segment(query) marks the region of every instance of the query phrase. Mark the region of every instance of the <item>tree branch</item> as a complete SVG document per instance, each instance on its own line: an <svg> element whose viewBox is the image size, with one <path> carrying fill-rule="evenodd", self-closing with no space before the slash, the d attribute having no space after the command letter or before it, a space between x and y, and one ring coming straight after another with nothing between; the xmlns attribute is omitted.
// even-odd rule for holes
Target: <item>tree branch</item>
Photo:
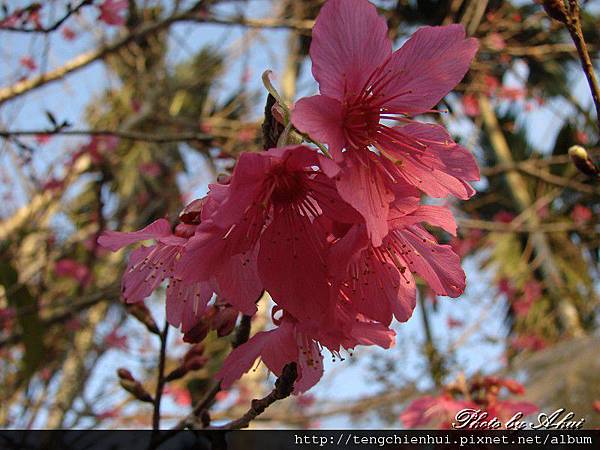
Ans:
<svg viewBox="0 0 600 450"><path fill-rule="evenodd" d="M257 28L288 28L308 31L315 21L307 20L300 21L273 19L247 19L243 17L226 18L208 17L203 17L198 14L197 5L184 12L172 15L160 21L145 25L112 43L80 55L60 67L40 75L18 82L11 86L0 88L0 105L9 100L13 99L47 84L61 79L67 75L75 72L119 50L135 40L157 33L177 22L187 22L210 23L224 25L233 25Z"/></svg>
<svg viewBox="0 0 600 450"><path fill-rule="evenodd" d="M152 423L154 434L160 430L160 413L161 401L165 383L165 371L166 349L169 325L165 318L165 324L160 335L160 348L157 384L154 399L153 418Z"/></svg>
<svg viewBox="0 0 600 450"><path fill-rule="evenodd" d="M73 130L58 129L54 130L0 130L0 138L10 139L16 137L46 135L73 136L112 136L127 140L134 140L146 142L164 143L175 142L194 141L209 142L213 140L214 136L202 133L191 133L165 134L115 130Z"/></svg>
<svg viewBox="0 0 600 450"><path fill-rule="evenodd" d="M577 0L569 0L570 10L570 15L568 16L567 27L570 34L575 44L581 62L582 68L586 76L589 85L596 110L599 129L600 131L600 87L594 71L594 69L584 37L581 25L580 10Z"/></svg>
<svg viewBox="0 0 600 450"><path fill-rule="evenodd" d="M67 12L59 19L51 25L46 27L31 28L8 26L1 26L0 31L4 31L26 33L38 33L47 34L52 32L56 30L70 17L75 14L81 9L85 6L93 4L94 0L83 0L77 5L73 8L69 3L67 7Z"/></svg>
<svg viewBox="0 0 600 450"><path fill-rule="evenodd" d="M207 429L220 430L234 430L248 427L251 421L261 414L272 404L289 396L293 391L294 383L297 377L297 370L296 363L288 363L283 369L282 374L277 380L273 391L261 399L256 399L252 400L250 409L241 417L222 426L216 427L210 427Z"/></svg>

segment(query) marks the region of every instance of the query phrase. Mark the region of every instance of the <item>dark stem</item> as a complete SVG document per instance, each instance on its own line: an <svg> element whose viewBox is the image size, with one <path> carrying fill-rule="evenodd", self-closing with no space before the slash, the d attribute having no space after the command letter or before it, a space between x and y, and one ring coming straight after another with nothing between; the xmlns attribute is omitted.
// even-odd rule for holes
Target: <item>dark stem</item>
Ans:
<svg viewBox="0 0 600 450"><path fill-rule="evenodd" d="M18 137L46 135L75 136L112 136L127 140L162 143L190 141L209 142L215 138L213 136L202 133L154 134L142 132L115 130L70 130L61 128L45 130L44 129L34 130L0 130L0 138L10 139Z"/></svg>
<svg viewBox="0 0 600 450"><path fill-rule="evenodd" d="M164 374L165 370L166 348L169 325L165 319L165 324L160 336L161 345L160 349L159 364L157 380L157 385L154 400L153 423L153 430L154 434L160 430L160 412L161 400L165 383L165 378Z"/></svg>
<svg viewBox="0 0 600 450"><path fill-rule="evenodd" d="M210 407L221 388L220 382L215 380L203 397L194 407L191 413L181 420L172 428L166 432L154 436L150 444L149 449L154 449L167 440L174 436L182 430L196 422ZM251 329L251 316L243 315L237 329L232 345L233 349L248 341Z"/></svg>
<svg viewBox="0 0 600 450"><path fill-rule="evenodd" d="M58 20L51 25L46 27L35 28L15 27L10 26L4 27L0 27L0 31L6 31L26 33L40 33L47 34L58 29L67 19L76 13L85 6L93 4L94 0L82 0L78 5L73 8L69 7L66 13Z"/></svg>
<svg viewBox="0 0 600 450"><path fill-rule="evenodd" d="M429 321L428 312L424 299L423 290L419 288L419 302L421 309L421 313L426 340L424 348L428 363L430 374L437 388L441 388L443 384L443 378L445 374L444 364L441 356L437 350L433 341L433 337Z"/></svg>
<svg viewBox="0 0 600 450"><path fill-rule="evenodd" d="M222 426L218 427L210 427L210 429L221 430L234 430L248 427L251 421L261 414L271 405L277 401L288 397L293 391L294 383L297 377L297 368L296 363L288 363L283 369L282 374L275 383L275 387L272 392L262 399L256 399L252 400L250 409L241 417Z"/></svg>
<svg viewBox="0 0 600 450"><path fill-rule="evenodd" d="M600 86L596 77L593 65L583 34L581 24L579 4L576 0L569 0L569 14L567 18L566 26L573 40L577 50L581 64L589 85L596 110L599 129L600 129Z"/></svg>

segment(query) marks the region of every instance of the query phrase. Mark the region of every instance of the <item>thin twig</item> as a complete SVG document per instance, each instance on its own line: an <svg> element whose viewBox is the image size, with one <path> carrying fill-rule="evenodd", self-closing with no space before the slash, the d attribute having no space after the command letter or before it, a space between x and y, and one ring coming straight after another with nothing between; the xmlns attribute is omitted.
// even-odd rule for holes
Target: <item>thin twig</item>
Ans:
<svg viewBox="0 0 600 450"><path fill-rule="evenodd" d="M213 380L209 388L202 399L194 406L192 412L182 419L171 429L154 437L151 441L149 449L153 449L174 436L181 431L190 426L197 418L202 416L204 412L208 410L214 401L215 397L221 391L221 385L219 381ZM232 345L233 349L248 341L251 329L251 316L243 315L237 329Z"/></svg>
<svg viewBox="0 0 600 450"><path fill-rule="evenodd" d="M165 383L165 371L166 347L168 335L169 325L165 318L165 324L160 335L160 340L161 344L160 346L159 363L157 379L157 384L154 399L153 422L153 432L154 434L160 430L160 413L161 401Z"/></svg>
<svg viewBox="0 0 600 450"><path fill-rule="evenodd" d="M46 27L31 28L8 26L4 26L0 27L0 31L4 31L24 33L38 33L47 34L52 32L58 29L66 20L85 6L93 4L94 0L84 0L74 7L68 6L67 12L59 19L51 25Z"/></svg>
<svg viewBox="0 0 600 450"><path fill-rule="evenodd" d="M134 140L148 142L162 143L175 142L194 141L209 142L214 139L214 136L202 133L187 133L165 134L115 130L67 130L63 129L51 130L41 130L0 130L0 138L4 138L9 139L14 137L25 136L53 135L68 136L112 136L127 140Z"/></svg>
<svg viewBox="0 0 600 450"><path fill-rule="evenodd" d="M570 0L569 3L571 12L567 26L573 40L577 48L578 54L581 61L582 67L587 79L595 106L597 114L597 118L600 130L600 88L589 53L583 34L581 23L579 5L577 0Z"/></svg>
<svg viewBox="0 0 600 450"><path fill-rule="evenodd" d="M234 25L255 28L267 28L276 29L283 28L309 31L315 21L296 21L273 19L249 19L242 17L227 18L207 17L201 17L198 13L199 6L195 6L185 12L174 14L162 20L145 25L108 45L103 46L82 54L69 61L62 66L50 71L0 89L0 104L20 96L47 84L57 81L70 74L80 70L95 62L104 58L137 40L160 32L175 23L184 22L211 23L221 25Z"/></svg>
<svg viewBox="0 0 600 450"><path fill-rule="evenodd" d="M507 223L474 219L461 218L456 220L460 227L474 229L505 233L558 233L570 231L579 231L594 230L593 226L580 225L569 222L542 223L534 225L528 224L524 224L516 226Z"/></svg>
<svg viewBox="0 0 600 450"><path fill-rule="evenodd" d="M207 428L214 430L234 430L248 427L251 421L261 414L272 404L289 396L293 391L294 383L297 377L297 370L296 363L289 363L282 369L282 375L277 379L274 390L265 397L261 399L256 399L252 400L250 409L241 417L222 426Z"/></svg>

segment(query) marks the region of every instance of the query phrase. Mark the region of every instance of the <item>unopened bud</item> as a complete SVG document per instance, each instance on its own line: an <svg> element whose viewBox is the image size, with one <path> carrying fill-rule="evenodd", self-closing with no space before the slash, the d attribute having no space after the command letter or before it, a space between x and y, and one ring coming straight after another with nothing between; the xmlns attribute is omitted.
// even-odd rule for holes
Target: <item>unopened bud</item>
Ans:
<svg viewBox="0 0 600 450"><path fill-rule="evenodd" d="M142 302L137 302L139 303L127 304L125 306L128 313L144 324L149 331L155 334L159 335L160 331L149 310L146 305Z"/></svg>
<svg viewBox="0 0 600 450"><path fill-rule="evenodd" d="M205 339L209 331L209 325L207 320L202 320L187 332L185 334L184 332L183 341L187 343L199 343Z"/></svg>
<svg viewBox="0 0 600 450"><path fill-rule="evenodd" d="M219 337L223 337L229 335L234 329L237 321L238 313L236 310L230 307L226 307L217 311L212 319L211 323L211 327L216 330Z"/></svg>
<svg viewBox="0 0 600 450"><path fill-rule="evenodd" d="M586 150L582 147L578 145L575 145L569 148L568 152L571 159L578 170L588 176L596 178L600 176L600 170L598 167L589 156Z"/></svg>
<svg viewBox="0 0 600 450"><path fill-rule="evenodd" d="M117 370L117 374L120 379L125 380L135 381L130 371L124 368L120 368Z"/></svg>
<svg viewBox="0 0 600 450"><path fill-rule="evenodd" d="M194 200L190 203L183 209L179 215L179 219L182 223L187 224L191 224L196 225L200 223L201 219L201 215L202 209L206 201L207 197L202 197L204 198Z"/></svg>
<svg viewBox="0 0 600 450"><path fill-rule="evenodd" d="M204 346L201 342L191 347L185 355L183 359L183 366L188 370L197 370L201 369L205 365L208 360L203 354L204 352Z"/></svg>
<svg viewBox="0 0 600 450"><path fill-rule="evenodd" d="M189 370L185 367L183 366L179 366L171 372L165 377L165 381L168 382L176 380L181 378L187 374Z"/></svg>
<svg viewBox="0 0 600 450"><path fill-rule="evenodd" d="M130 371L123 368L116 370L119 377L120 385L127 391L132 394L135 398L141 401L146 402L152 403L153 399L151 395L147 392L140 382L134 379Z"/></svg>
<svg viewBox="0 0 600 450"><path fill-rule="evenodd" d="M191 346L189 350L185 353L184 360L197 356L202 355L204 352L205 348L204 344L200 343L196 343L198 344Z"/></svg>
<svg viewBox="0 0 600 450"><path fill-rule="evenodd" d="M204 367L206 364L208 360L205 356L195 356L186 360L183 367L189 371L193 371L198 370Z"/></svg>

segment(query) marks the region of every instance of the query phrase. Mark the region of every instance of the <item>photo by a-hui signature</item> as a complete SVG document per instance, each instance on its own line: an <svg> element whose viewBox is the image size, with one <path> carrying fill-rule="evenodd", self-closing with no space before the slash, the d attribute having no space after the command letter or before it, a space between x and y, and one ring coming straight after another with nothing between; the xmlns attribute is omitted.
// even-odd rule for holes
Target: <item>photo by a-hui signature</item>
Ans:
<svg viewBox="0 0 600 450"><path fill-rule="evenodd" d="M525 416L522 412L515 413L509 420L504 423L496 417L492 417L485 411L478 409L467 408L458 411L452 424L452 429L472 429L493 430L497 429L518 430L578 430L582 428L586 418L575 419L575 414L571 411L567 413L564 408L559 408L550 414L542 413L538 414L536 422L520 420Z"/></svg>

